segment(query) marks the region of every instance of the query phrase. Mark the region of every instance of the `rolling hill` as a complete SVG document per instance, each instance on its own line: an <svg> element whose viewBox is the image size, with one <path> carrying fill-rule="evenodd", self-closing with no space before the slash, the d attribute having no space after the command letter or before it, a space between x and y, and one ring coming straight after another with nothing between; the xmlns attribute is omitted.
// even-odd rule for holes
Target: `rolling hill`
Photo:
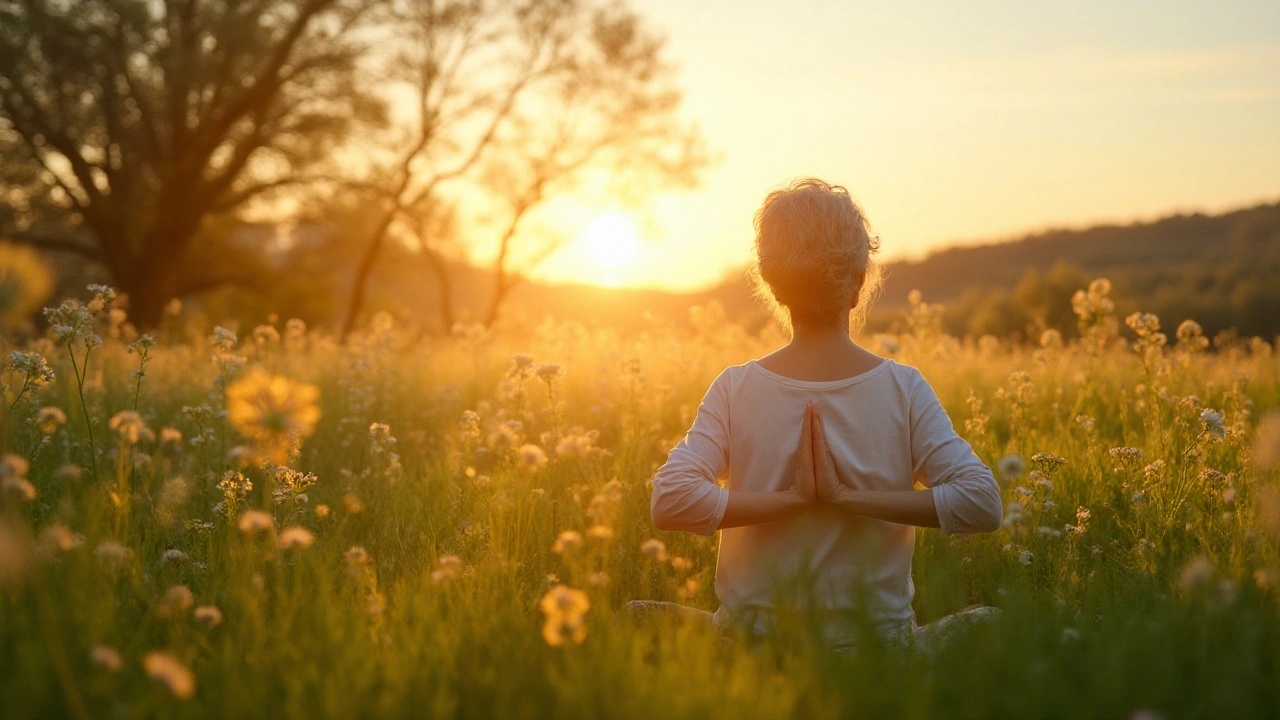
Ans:
<svg viewBox="0 0 1280 720"><path fill-rule="evenodd" d="M927 302L946 305L945 326L952 334L1036 337L1043 326L1073 332L1070 295L1097 276L1111 279L1119 314L1140 310L1157 313L1170 330L1186 317L1198 320L1209 336L1232 329L1244 336L1280 334L1280 202L1215 215L1183 214L1148 222L1040 232L1009 241L945 249L919 260L889 265L882 295L870 315L869 331L901 329L910 290L921 289ZM690 306L719 301L730 318L756 330L768 320L751 295L744 271L707 290L691 294L526 282L513 291L505 312L509 324L531 325L548 316L631 331L658 323L688 324ZM318 324L332 324L341 318L356 249L336 234L325 247L309 247L279 261L279 282L251 293L232 289L204 296L198 303L210 317L239 317L248 326L274 311L283 317L297 316ZM393 247L378 264L368 306L441 330L439 282L423 257ZM465 322L484 316L493 279L486 269L457 263L449 265L455 320Z"/></svg>
<svg viewBox="0 0 1280 720"><path fill-rule="evenodd" d="M944 249L919 260L888 265L884 289L868 323L871 329L891 329L904 315L910 290L920 289L927 301L947 305L946 326L954 334L1026 335L1029 330L1049 325L1070 332L1074 326L1069 296L1097 276L1111 279L1120 314L1139 310L1157 313L1170 329L1186 317L1198 320L1210 336L1232 328L1243 336L1275 337L1280 331L1280 202L1215 215L1180 214L1149 222L1046 231L1004 242ZM728 316L753 326L764 322L764 315L752 298L743 273L708 291L685 295L639 290L605 290L584 286L526 285L514 298L514 304L533 314L580 317L585 321L625 321L646 312L680 321L688 306L716 300L725 305Z"/></svg>

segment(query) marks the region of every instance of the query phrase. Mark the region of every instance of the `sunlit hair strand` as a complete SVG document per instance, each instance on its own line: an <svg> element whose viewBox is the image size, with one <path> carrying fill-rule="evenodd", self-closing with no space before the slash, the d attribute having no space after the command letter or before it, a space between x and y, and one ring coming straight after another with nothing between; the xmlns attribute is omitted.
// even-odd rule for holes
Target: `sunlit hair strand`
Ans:
<svg viewBox="0 0 1280 720"><path fill-rule="evenodd" d="M880 266L871 258L879 249L879 239L871 234L865 215L844 187L813 178L803 178L770 192L755 215L754 265L751 273L755 294L772 309L779 322L790 330L795 322L818 323L837 322L849 311L851 331L860 329L881 285Z"/></svg>

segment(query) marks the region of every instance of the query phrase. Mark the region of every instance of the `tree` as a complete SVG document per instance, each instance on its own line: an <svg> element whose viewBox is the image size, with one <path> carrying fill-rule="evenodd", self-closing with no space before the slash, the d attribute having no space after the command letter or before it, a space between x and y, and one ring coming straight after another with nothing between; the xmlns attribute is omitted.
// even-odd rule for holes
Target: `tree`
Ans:
<svg viewBox="0 0 1280 720"><path fill-rule="evenodd" d="M1055 328L1069 336L1073 334L1077 325L1077 319L1072 309L1071 299L1077 290L1087 287L1091 278L1085 275L1078 267L1059 260L1043 276L1034 269L1028 269L1013 290L1013 297L1022 308L1029 321L1035 325L1028 337L1034 342L1045 328Z"/></svg>
<svg viewBox="0 0 1280 720"><path fill-rule="evenodd" d="M236 274L210 274L204 262L193 262L191 251L209 217L231 212L288 187L313 181L329 156L358 124L383 118L382 104L358 78L365 47L361 36L373 4L364 0L0 0L0 183L8 187L0 234L40 246L97 258L107 267L117 287L129 296L132 319L145 327L160 321L167 300L217 283L238 280Z"/></svg>
<svg viewBox="0 0 1280 720"><path fill-rule="evenodd" d="M676 118L681 96L674 83L674 71L661 56L663 40L644 29L638 17L619 4L602 5L584 0L401 0L393 3L396 34L386 40L396 51L386 70L400 97L412 97L411 121L366 183L379 204L381 215L369 237L355 275L343 334L349 332L360 317L371 272L387 238L396 236L421 248L441 282L443 312L451 314L447 254L490 253L494 287L485 322L492 324L513 287L564 243L564 231L536 216L553 201L574 193L582 203L631 202L658 187L693 183L706 158L699 133Z"/></svg>

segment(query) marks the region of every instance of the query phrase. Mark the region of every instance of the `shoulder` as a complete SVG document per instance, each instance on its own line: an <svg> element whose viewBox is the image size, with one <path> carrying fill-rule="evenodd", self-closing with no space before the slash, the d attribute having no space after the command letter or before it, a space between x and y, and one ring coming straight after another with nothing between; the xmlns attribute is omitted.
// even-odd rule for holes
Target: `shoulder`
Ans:
<svg viewBox="0 0 1280 720"><path fill-rule="evenodd" d="M736 388L740 386L751 371L751 366L755 361L749 361L745 363L727 367L720 372L710 385L707 395L711 396L719 394L726 397L732 394Z"/></svg>
<svg viewBox="0 0 1280 720"><path fill-rule="evenodd" d="M731 384L739 382L750 373L753 371L752 367L756 362L754 359L741 364L728 366L722 370L713 382L713 385L720 384Z"/></svg>
<svg viewBox="0 0 1280 720"><path fill-rule="evenodd" d="M887 362L891 364L893 373L901 380L909 383L914 386L919 385L929 386L929 383L920 369L912 365L903 364L889 358Z"/></svg>
<svg viewBox="0 0 1280 720"><path fill-rule="evenodd" d="M902 364L890 359L885 361L891 364L888 374L892 379L894 385L913 412L933 404L936 400L937 396L931 385L920 370L914 366Z"/></svg>
<svg viewBox="0 0 1280 720"><path fill-rule="evenodd" d="M699 414L705 414L709 417L716 417L727 418L734 403L733 398L740 393L744 378L749 372L748 364L727 367L719 373L705 392L700 405Z"/></svg>
<svg viewBox="0 0 1280 720"><path fill-rule="evenodd" d="M885 358L884 365L886 366L884 374L891 382L909 394L921 385L929 385L920 370L914 366L900 363L890 358Z"/></svg>

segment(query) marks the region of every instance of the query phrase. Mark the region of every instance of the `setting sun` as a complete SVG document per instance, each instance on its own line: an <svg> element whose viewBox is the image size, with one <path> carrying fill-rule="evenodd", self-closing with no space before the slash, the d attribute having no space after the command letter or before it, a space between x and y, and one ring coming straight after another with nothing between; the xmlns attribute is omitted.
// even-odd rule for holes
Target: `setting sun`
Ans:
<svg viewBox="0 0 1280 720"><path fill-rule="evenodd" d="M607 213L599 216L589 225L585 233L587 250L596 262L605 266L615 268L625 265L636 256L639 245L639 238L633 223L622 215Z"/></svg>

